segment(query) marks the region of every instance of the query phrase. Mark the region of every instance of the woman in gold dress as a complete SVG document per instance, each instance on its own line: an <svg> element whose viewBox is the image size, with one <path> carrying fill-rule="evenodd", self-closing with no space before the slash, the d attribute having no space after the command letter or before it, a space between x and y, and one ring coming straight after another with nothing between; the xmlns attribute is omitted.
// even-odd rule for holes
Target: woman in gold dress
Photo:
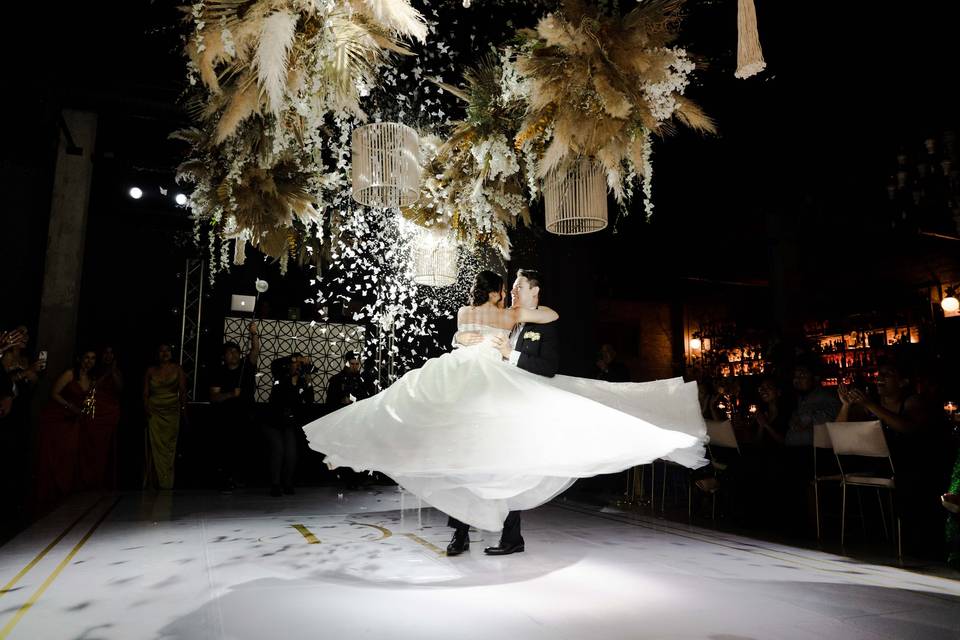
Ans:
<svg viewBox="0 0 960 640"><path fill-rule="evenodd" d="M172 346L166 343L158 345L157 356L157 364L147 369L144 382L143 399L147 415L146 456L144 486L156 486L162 489L172 489L174 484L174 476L177 442L182 414L185 410L187 398L186 389L186 377L182 368L172 360Z"/></svg>

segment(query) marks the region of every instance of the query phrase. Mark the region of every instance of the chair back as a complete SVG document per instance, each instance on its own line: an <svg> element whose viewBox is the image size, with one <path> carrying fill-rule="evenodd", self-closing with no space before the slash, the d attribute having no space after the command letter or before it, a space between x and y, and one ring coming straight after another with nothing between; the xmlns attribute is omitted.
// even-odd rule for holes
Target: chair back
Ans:
<svg viewBox="0 0 960 640"><path fill-rule="evenodd" d="M815 424L813 427L813 445L815 449L829 449L833 448L828 429L826 424Z"/></svg>
<svg viewBox="0 0 960 640"><path fill-rule="evenodd" d="M727 420L723 421L711 420L706 420L707 433L710 446L725 447L739 450L737 441L731 421Z"/></svg>
<svg viewBox="0 0 960 640"><path fill-rule="evenodd" d="M828 422L826 426L836 455L851 455L881 458L889 458L890 454L880 420L838 423Z"/></svg>

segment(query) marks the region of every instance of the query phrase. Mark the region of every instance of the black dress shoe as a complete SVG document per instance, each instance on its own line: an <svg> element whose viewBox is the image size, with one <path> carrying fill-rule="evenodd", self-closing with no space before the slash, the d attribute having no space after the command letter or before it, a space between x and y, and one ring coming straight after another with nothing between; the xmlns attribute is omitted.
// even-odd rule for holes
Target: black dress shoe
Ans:
<svg viewBox="0 0 960 640"><path fill-rule="evenodd" d="M269 493L271 497L281 497L283 494L280 485L272 485Z"/></svg>
<svg viewBox="0 0 960 640"><path fill-rule="evenodd" d="M459 555L465 551L469 550L470 543L468 535L459 535L455 533L451 541L448 545L446 551L446 556L455 556Z"/></svg>
<svg viewBox="0 0 960 640"><path fill-rule="evenodd" d="M524 551L524 544L522 541L515 544L505 544L501 542L496 546L484 548L484 553L493 556L499 556L522 552Z"/></svg>

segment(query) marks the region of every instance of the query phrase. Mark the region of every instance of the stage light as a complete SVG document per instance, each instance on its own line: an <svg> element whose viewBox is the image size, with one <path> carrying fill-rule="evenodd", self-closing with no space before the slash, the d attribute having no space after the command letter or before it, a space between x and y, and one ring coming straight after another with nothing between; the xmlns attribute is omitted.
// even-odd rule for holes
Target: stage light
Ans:
<svg viewBox="0 0 960 640"><path fill-rule="evenodd" d="M690 346L691 350L700 350L702 346L702 341L698 338L694 338L690 340Z"/></svg>
<svg viewBox="0 0 960 640"><path fill-rule="evenodd" d="M132 187L129 191L129 196L134 199L139 199L143 196L143 191L137 187Z"/></svg>
<svg viewBox="0 0 960 640"><path fill-rule="evenodd" d="M186 195L181 193L177 193L174 199L177 205L183 206L186 205L188 200Z"/></svg>

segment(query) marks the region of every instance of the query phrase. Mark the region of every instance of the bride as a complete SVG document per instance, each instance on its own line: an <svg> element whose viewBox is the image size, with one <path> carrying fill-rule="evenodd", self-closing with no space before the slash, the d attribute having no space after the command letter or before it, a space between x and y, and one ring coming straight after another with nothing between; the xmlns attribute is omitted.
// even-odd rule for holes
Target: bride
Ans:
<svg viewBox="0 0 960 640"><path fill-rule="evenodd" d="M476 276L469 305L458 311L458 331L479 334L483 340L427 361L421 368L409 371L388 388L373 397L351 404L303 427L311 448L325 454L328 466L380 471L428 504L458 520L484 530L499 531L509 511L530 509L542 505L569 487L578 478L613 473L663 457L692 468L703 464L705 428L699 409L695 384L676 379L649 383L609 383L564 376L544 377L507 363L495 345L501 345L517 323L546 324L557 320L559 314L546 307L505 309L503 278L487 270Z"/></svg>

